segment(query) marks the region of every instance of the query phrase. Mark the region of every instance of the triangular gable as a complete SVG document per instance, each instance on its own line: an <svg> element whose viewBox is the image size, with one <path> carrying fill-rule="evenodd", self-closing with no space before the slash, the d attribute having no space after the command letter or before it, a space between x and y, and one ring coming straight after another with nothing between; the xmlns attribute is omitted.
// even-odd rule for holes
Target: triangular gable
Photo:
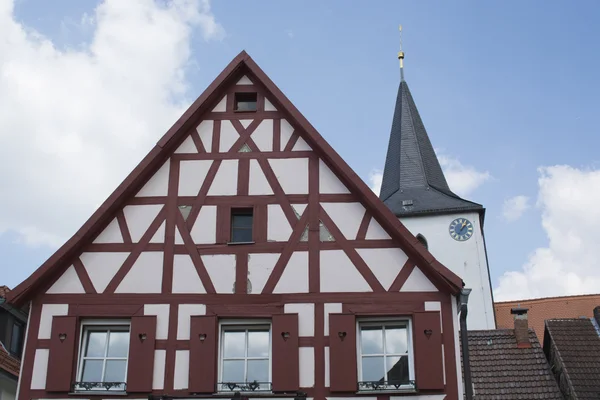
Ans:
<svg viewBox="0 0 600 400"><path fill-rule="evenodd" d="M337 193L347 191L353 194L380 225L435 285L447 292L458 293L462 287L462 280L436 260L400 222L306 119L258 66L246 52L242 51L219 75L167 132L143 160L79 230L73 237L69 240L29 277L8 294L8 300L15 304L21 304L33 295L37 289L52 281L69 266L70 260L105 229L128 199L141 190L177 149L192 148L191 143L181 147L190 132L194 131L201 138L195 142L198 148L206 148L211 141L206 138L212 131L212 122L198 125L204 113L211 112L224 101L224 88L241 80L246 84L244 77L262 89L267 95L269 106L289 116L280 128L281 141L292 151L305 151L311 148L320 158L321 171L327 171L320 175L321 190ZM337 186L326 179L330 172L343 184ZM225 147L232 145L231 138L225 138L220 144ZM292 189L299 191L304 189L300 186Z"/></svg>

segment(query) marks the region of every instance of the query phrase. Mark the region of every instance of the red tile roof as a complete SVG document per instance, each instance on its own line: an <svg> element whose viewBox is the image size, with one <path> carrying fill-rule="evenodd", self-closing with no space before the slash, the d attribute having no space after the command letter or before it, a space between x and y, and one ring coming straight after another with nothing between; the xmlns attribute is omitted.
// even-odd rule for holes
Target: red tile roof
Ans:
<svg viewBox="0 0 600 400"><path fill-rule="evenodd" d="M14 375L15 377L19 377L20 367L20 361L12 356L5 350L0 345L0 369L2 369L10 374Z"/></svg>

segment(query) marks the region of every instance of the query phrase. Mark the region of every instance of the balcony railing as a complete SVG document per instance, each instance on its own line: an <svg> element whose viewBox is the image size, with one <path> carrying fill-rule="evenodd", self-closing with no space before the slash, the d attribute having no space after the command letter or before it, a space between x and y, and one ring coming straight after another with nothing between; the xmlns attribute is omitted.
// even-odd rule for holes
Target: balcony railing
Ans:
<svg viewBox="0 0 600 400"><path fill-rule="evenodd" d="M272 382L261 382L253 381L251 382L219 382L218 385L219 391L236 392L236 391L243 392L270 392L272 389Z"/></svg>
<svg viewBox="0 0 600 400"><path fill-rule="evenodd" d="M126 391L126 382L75 382L73 386L73 391L98 391L102 390L109 391L111 390L116 391Z"/></svg>
<svg viewBox="0 0 600 400"><path fill-rule="evenodd" d="M414 380L401 380L383 381L379 380L377 381L366 381L358 382L359 391L378 391L407 389L416 389L415 382Z"/></svg>

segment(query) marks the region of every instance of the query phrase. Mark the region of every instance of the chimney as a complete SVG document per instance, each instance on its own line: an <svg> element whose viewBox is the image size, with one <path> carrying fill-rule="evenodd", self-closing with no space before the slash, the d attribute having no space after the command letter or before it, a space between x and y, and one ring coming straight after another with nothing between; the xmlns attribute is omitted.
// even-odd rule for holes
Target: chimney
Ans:
<svg viewBox="0 0 600 400"><path fill-rule="evenodd" d="M511 309L511 313L514 317L514 328L517 344L517 348L530 348L531 344L529 340L528 317L528 309L526 308L517 307Z"/></svg>
<svg viewBox="0 0 600 400"><path fill-rule="evenodd" d="M594 318L599 327L600 325L600 306L596 306L593 311Z"/></svg>

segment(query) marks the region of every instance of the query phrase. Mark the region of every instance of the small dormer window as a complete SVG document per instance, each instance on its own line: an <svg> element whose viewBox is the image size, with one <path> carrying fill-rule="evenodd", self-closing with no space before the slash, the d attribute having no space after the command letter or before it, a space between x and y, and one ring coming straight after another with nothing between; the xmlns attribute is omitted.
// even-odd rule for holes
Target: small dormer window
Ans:
<svg viewBox="0 0 600 400"><path fill-rule="evenodd" d="M248 93L245 92L241 93L235 93L235 111L247 112L252 111L257 111L257 93Z"/></svg>

